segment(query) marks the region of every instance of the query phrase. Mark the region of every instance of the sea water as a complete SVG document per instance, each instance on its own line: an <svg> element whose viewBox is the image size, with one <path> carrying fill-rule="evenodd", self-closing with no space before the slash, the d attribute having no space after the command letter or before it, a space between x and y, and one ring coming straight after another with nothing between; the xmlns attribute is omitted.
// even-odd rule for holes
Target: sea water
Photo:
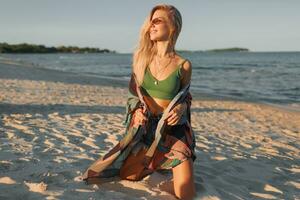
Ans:
<svg viewBox="0 0 300 200"><path fill-rule="evenodd" d="M192 74L191 89L197 93L207 96L222 98L228 98L240 100L261 102L285 106L298 110L300 106L300 52L186 52L179 55L190 60L192 64ZM132 66L132 54L97 53L87 54L65 54L60 53L56 54L0 54L0 61L7 60L41 68L45 68L68 72L78 73L84 76L92 76L110 78L113 80L129 80Z"/></svg>

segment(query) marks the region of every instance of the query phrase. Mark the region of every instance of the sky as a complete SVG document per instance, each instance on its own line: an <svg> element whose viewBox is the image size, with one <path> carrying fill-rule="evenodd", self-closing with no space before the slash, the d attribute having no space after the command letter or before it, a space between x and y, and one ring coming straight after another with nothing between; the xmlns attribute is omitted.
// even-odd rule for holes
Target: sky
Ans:
<svg viewBox="0 0 300 200"><path fill-rule="evenodd" d="M300 0L294 0L182 0L164 1L142 0L38 0L0 0L0 42L6 42L10 44L26 43L41 44L48 46L70 46L106 48L121 53L132 53L138 41L140 29L145 19L155 5L161 3L170 4L176 7L181 13L183 22L182 30L176 44L176 50L205 50L219 48L241 47L250 49L250 51L300 51Z"/></svg>

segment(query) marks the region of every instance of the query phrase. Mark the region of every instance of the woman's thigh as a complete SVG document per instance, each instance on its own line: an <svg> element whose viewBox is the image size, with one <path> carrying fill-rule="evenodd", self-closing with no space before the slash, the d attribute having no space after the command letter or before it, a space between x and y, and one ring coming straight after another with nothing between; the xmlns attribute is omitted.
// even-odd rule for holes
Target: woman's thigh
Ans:
<svg viewBox="0 0 300 200"><path fill-rule="evenodd" d="M193 166L193 162L191 158L190 158L177 165L176 167L172 168L173 174L174 189L176 196L181 197L186 197L195 195L195 186L194 181Z"/></svg>

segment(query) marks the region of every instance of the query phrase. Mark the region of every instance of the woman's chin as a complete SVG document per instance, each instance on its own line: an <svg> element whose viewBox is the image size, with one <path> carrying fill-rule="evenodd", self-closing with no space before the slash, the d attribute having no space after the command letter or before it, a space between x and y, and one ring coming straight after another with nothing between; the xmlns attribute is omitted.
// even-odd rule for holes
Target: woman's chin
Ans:
<svg viewBox="0 0 300 200"><path fill-rule="evenodd" d="M154 36L151 37L150 35L150 39L153 41L157 40L157 37L152 37Z"/></svg>

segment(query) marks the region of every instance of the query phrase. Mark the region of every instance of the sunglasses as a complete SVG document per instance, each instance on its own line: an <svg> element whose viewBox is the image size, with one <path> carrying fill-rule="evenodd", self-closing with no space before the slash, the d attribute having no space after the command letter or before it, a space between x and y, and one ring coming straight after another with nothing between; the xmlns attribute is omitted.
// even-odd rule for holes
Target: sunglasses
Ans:
<svg viewBox="0 0 300 200"><path fill-rule="evenodd" d="M164 23L165 23L165 21L161 19L157 18L154 19L150 21L152 22L150 22L152 26L154 23L154 25L158 25Z"/></svg>

